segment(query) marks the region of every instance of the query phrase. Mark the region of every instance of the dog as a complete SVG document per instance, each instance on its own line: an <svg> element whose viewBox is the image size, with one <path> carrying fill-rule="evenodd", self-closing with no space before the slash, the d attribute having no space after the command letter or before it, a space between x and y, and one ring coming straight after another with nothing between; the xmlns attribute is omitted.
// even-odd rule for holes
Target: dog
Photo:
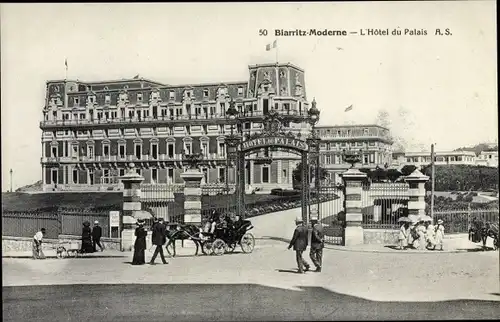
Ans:
<svg viewBox="0 0 500 322"><path fill-rule="evenodd" d="M56 257L60 259L61 259L67 256L68 254L66 248L62 246L58 246L56 250Z"/></svg>

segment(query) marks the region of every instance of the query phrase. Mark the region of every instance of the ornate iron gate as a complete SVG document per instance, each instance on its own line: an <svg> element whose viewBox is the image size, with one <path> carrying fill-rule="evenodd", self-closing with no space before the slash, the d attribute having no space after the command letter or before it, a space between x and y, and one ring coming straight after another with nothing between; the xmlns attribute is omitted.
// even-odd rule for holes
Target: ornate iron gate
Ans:
<svg viewBox="0 0 500 322"><path fill-rule="evenodd" d="M319 219L323 225L325 236L325 242L329 244L339 245L343 245L344 239L345 215L344 204L345 200L344 195L344 189L342 185L335 185L331 184L329 185L319 187L319 214L318 212Z"/></svg>

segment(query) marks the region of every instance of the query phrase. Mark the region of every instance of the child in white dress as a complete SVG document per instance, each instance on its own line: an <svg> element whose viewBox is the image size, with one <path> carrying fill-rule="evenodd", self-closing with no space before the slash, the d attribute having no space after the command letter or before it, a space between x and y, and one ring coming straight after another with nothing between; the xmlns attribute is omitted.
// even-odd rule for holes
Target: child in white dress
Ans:
<svg viewBox="0 0 500 322"><path fill-rule="evenodd" d="M408 241L409 223L405 223L400 227L399 236L399 249L402 250L406 248L408 244Z"/></svg>
<svg viewBox="0 0 500 322"><path fill-rule="evenodd" d="M437 222L437 226L435 228L435 237L436 247L439 247L439 250L443 251L444 233L444 229L443 220L439 219Z"/></svg>

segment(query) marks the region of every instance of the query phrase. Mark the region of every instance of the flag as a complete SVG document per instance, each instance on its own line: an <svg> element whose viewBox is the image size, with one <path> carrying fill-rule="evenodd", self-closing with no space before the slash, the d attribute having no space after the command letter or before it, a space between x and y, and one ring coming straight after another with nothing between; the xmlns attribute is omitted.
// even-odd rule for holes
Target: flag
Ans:
<svg viewBox="0 0 500 322"><path fill-rule="evenodd" d="M270 51L272 48L276 48L277 46L277 40L273 40L275 41L271 44L267 44L266 47L266 51Z"/></svg>
<svg viewBox="0 0 500 322"><path fill-rule="evenodd" d="M68 68L67 57L65 60L65 64L66 70Z"/></svg>
<svg viewBox="0 0 500 322"><path fill-rule="evenodd" d="M137 75L132 78L134 79L139 79L139 74L137 74Z"/></svg>
<svg viewBox="0 0 500 322"><path fill-rule="evenodd" d="M345 112L347 112L351 110L352 110L353 106L354 105L351 105L345 109Z"/></svg>

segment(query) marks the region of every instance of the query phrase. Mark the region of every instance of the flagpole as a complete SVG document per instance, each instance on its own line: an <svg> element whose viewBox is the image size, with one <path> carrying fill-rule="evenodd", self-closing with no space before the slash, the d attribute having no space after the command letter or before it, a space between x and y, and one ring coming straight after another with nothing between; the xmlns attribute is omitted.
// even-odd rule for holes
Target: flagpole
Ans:
<svg viewBox="0 0 500 322"><path fill-rule="evenodd" d="M67 74L68 70L67 57L65 60L65 80L67 80Z"/></svg>
<svg viewBox="0 0 500 322"><path fill-rule="evenodd" d="M278 64L278 46L276 41L276 49L275 47L276 51L276 64Z"/></svg>

